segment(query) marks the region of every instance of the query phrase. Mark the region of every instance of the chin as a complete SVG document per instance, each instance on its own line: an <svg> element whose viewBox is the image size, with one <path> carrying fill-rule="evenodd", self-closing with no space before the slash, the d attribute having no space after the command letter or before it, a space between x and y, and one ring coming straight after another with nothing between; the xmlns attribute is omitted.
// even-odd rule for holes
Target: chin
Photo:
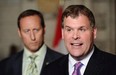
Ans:
<svg viewBox="0 0 116 75"><path fill-rule="evenodd" d="M38 48L31 48L30 51L33 52L39 51L38 50Z"/></svg>
<svg viewBox="0 0 116 75"><path fill-rule="evenodd" d="M80 57L82 55L77 54L73 54L74 57Z"/></svg>
<svg viewBox="0 0 116 75"><path fill-rule="evenodd" d="M81 55L72 55L73 58L78 61L81 60L82 60L83 56Z"/></svg>
<svg viewBox="0 0 116 75"><path fill-rule="evenodd" d="M31 50L32 53L39 51L37 50Z"/></svg>
<svg viewBox="0 0 116 75"><path fill-rule="evenodd" d="M72 53L70 54L74 57L79 57L83 55L78 52L74 52L76 53Z"/></svg>

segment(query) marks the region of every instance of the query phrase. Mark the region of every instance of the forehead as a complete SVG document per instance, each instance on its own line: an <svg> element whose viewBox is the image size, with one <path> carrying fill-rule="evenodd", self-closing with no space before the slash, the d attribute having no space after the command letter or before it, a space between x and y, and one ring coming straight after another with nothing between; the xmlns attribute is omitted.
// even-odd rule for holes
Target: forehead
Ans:
<svg viewBox="0 0 116 75"><path fill-rule="evenodd" d="M64 18L64 23L63 21L64 24L64 28L66 26L73 27L86 26L90 26L90 22L88 18L89 17L87 17L83 15L80 15L74 18L69 16Z"/></svg>
<svg viewBox="0 0 116 75"><path fill-rule="evenodd" d="M23 25L23 27L36 26L41 26L41 21L40 17L36 16L38 15L32 15L34 16L29 16L25 17L20 20L20 26L22 27Z"/></svg>
<svg viewBox="0 0 116 75"><path fill-rule="evenodd" d="M40 21L40 17L36 15L30 15L32 16L27 16L20 19L20 23L22 21L26 21L24 22L29 21L38 21L39 22Z"/></svg>

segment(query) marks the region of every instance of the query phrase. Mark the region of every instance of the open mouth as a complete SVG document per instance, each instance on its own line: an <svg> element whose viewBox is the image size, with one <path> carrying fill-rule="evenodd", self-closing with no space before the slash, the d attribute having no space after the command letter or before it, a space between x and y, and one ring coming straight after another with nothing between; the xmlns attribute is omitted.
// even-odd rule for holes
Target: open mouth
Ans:
<svg viewBox="0 0 116 75"><path fill-rule="evenodd" d="M82 43L71 43L72 46L82 46L84 44Z"/></svg>

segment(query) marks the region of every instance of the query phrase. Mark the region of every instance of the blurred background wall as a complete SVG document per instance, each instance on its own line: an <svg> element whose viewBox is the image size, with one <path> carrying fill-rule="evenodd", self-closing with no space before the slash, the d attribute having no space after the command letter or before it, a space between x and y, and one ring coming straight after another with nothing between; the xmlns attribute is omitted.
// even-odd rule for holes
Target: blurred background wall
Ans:
<svg viewBox="0 0 116 75"><path fill-rule="evenodd" d="M6 57L7 57L14 52L20 51L22 48L22 43L19 37L18 38L17 27L17 18L19 14L23 11L27 9L33 9L41 11L44 15L46 27L45 41L48 46L54 49L53 43L54 41L55 36L57 36L61 33L58 34L56 33L57 25L61 23L58 23L58 21L59 15L58 17L59 11L61 14L63 9L64 10L68 5L75 4L82 4L86 6L92 10L95 16L96 20L96 24L98 28L97 38L95 41L96 45L100 48L106 51L107 52L114 54L116 54L116 17L116 1L114 0L0 0L0 60ZM64 47L61 43L64 43L62 42L59 43L61 44L60 47L55 48L55 50L63 53L67 53L67 52L64 48ZM59 10L60 5L62 10ZM57 37L56 41L58 39ZM13 51L16 50L18 51ZM56 45L58 45L57 43ZM60 39L61 41L61 38Z"/></svg>

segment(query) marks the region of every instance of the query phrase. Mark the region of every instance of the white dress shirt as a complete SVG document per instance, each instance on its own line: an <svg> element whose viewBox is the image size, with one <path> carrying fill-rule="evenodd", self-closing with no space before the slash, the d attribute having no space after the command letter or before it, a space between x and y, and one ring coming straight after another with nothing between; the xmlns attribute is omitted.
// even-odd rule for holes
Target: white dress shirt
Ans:
<svg viewBox="0 0 116 75"><path fill-rule="evenodd" d="M69 54L69 65L68 63L69 67L69 75L73 75L72 74L74 70L74 65L79 62L81 62L83 65L80 70L81 75L83 75L87 66L88 62L94 51L94 47L92 50L84 59L77 61Z"/></svg>
<svg viewBox="0 0 116 75"><path fill-rule="evenodd" d="M22 71L22 75L26 75L26 71L28 66L31 61L28 57L32 55L33 54L38 56L35 60L35 62L37 66L38 70L38 75L40 75L40 74L44 60L47 49L46 51L46 47L47 48L45 44L43 44L43 46L35 53L31 53L25 46L24 48L23 61Z"/></svg>

